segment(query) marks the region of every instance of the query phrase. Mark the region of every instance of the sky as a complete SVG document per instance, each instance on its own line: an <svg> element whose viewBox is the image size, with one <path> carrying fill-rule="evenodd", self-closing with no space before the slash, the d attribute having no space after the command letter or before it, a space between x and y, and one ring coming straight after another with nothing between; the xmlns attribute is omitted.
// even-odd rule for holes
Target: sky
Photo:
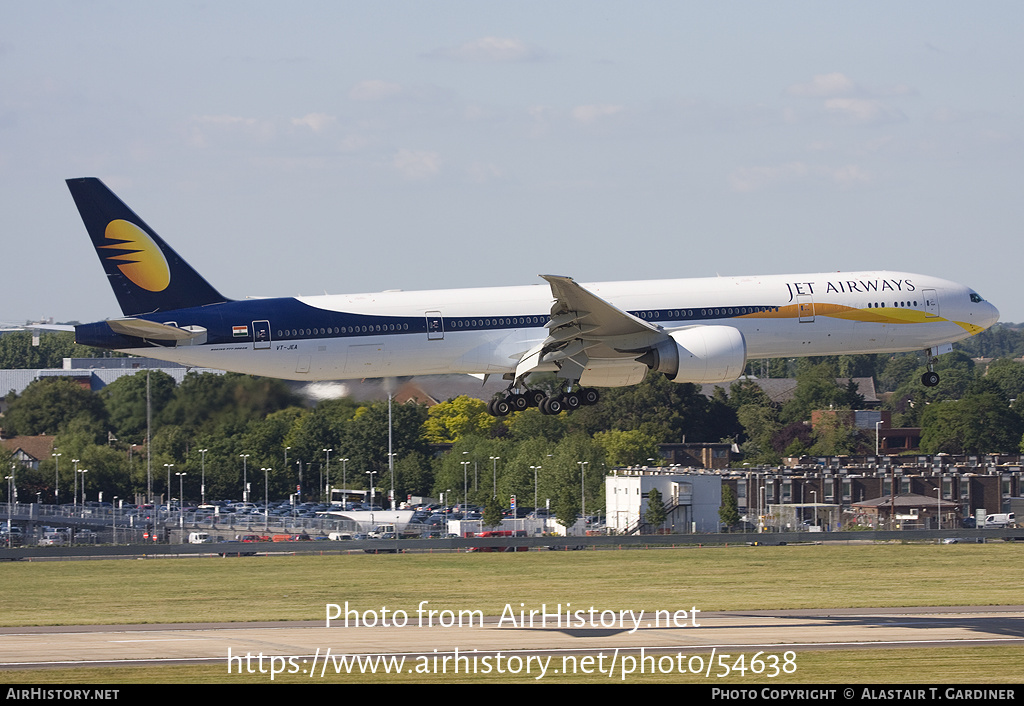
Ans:
<svg viewBox="0 0 1024 706"><path fill-rule="evenodd" d="M221 292L232 298L542 283L538 274L566 274L582 282L640 279L889 269L945 277L971 286L1000 309L1003 321L1024 322L1024 303L1017 293L1024 218L1024 2L898 2L480 2L440 0L429 2L128 2L104 0L0 2L0 244L0 321L92 321L121 315L63 179L98 176Z"/></svg>

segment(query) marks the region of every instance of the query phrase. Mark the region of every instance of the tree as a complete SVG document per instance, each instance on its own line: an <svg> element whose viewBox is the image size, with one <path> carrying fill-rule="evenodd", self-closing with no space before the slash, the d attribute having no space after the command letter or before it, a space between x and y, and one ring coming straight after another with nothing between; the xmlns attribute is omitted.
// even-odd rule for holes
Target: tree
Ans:
<svg viewBox="0 0 1024 706"><path fill-rule="evenodd" d="M576 523L580 512L580 500L578 490L568 485L563 484L559 486L555 499L554 508L557 521L565 528L567 533L572 526Z"/></svg>
<svg viewBox="0 0 1024 706"><path fill-rule="evenodd" d="M501 423L499 419L488 414L486 404L481 400L462 395L451 400L435 405L429 409L423 427L424 438L430 443L452 443L467 435L478 435L489 436L493 428Z"/></svg>
<svg viewBox="0 0 1024 706"><path fill-rule="evenodd" d="M1024 392L1024 364L1007 358L1001 358L990 363L986 371L985 378L993 382L1007 399L1020 398Z"/></svg>
<svg viewBox="0 0 1024 706"><path fill-rule="evenodd" d="M1019 448L1024 427L1020 414L1008 407L1006 401L991 392L967 396L958 401L950 401L929 405L922 417L922 433L920 447L923 453L985 453L1008 452Z"/></svg>
<svg viewBox="0 0 1024 706"><path fill-rule="evenodd" d="M19 397L9 393L7 399L8 409L4 416L4 431L9 436L20 435L57 434L72 420L81 416L91 419L98 442L106 429L107 419L106 409L98 396L69 378L59 377L44 377L30 383Z"/></svg>
<svg viewBox="0 0 1024 706"><path fill-rule="evenodd" d="M158 415L159 422L179 425L191 436L203 432L213 432L228 436L242 435L251 420L264 417L271 412L300 404L301 400L280 380L230 373L222 375L211 373L189 373L175 391L174 397Z"/></svg>
<svg viewBox="0 0 1024 706"><path fill-rule="evenodd" d="M343 448L353 464L366 470L382 470L388 468L389 406L385 400L359 408L351 420L341 425L337 448ZM399 457L414 452L427 453L427 447L422 435L422 426L427 416L426 407L411 401L403 404L392 403L391 408L391 450ZM390 478L386 484L390 488Z"/></svg>
<svg viewBox="0 0 1024 706"><path fill-rule="evenodd" d="M64 358L83 357L92 357L95 351L88 347L76 344L74 333L68 332L40 332L38 345L32 345L34 335L29 331L5 332L0 337L0 369L62 368ZM123 356L121 353L111 355Z"/></svg>
<svg viewBox="0 0 1024 706"><path fill-rule="evenodd" d="M742 448L748 459L752 463L776 463L780 461L779 451L774 448L773 443L775 437L783 427L778 420L776 411L771 406L755 404L745 404L737 410L737 416L742 424L747 441Z"/></svg>
<svg viewBox="0 0 1024 706"><path fill-rule="evenodd" d="M719 509L719 517L722 524L728 528L732 528L739 524L741 518L738 509L738 505L736 496L731 487L727 484L723 483L721 505Z"/></svg>
<svg viewBox="0 0 1024 706"><path fill-rule="evenodd" d="M844 407L844 390L836 384L837 371L836 366L828 362L815 363L812 359L800 360L800 371L797 376L797 386L793 397L782 409L782 420L788 422L798 422L810 419L811 410Z"/></svg>
<svg viewBox="0 0 1024 706"><path fill-rule="evenodd" d="M859 452L860 441L858 431L853 422L852 416L846 416L839 414L827 412L821 415L812 433L814 442L809 450L809 454L823 456L846 455Z"/></svg>
<svg viewBox="0 0 1024 706"><path fill-rule="evenodd" d="M503 518L503 512L501 504L496 497L489 497L486 503L482 520L484 527L496 527L501 525Z"/></svg>
<svg viewBox="0 0 1024 706"><path fill-rule="evenodd" d="M604 450L609 466L616 467L639 465L647 465L650 459L660 460L659 445L656 438L639 430L612 430L594 434L593 439Z"/></svg>
<svg viewBox="0 0 1024 706"><path fill-rule="evenodd" d="M113 432L124 443L140 443L144 442L147 425L147 380L149 392L149 406L154 413L159 414L174 397L176 384L171 376L159 370L152 370L124 376L114 381L102 389L98 394L105 404Z"/></svg>
<svg viewBox="0 0 1024 706"><path fill-rule="evenodd" d="M646 523L650 529L660 528L664 523L667 517L665 506L660 493L656 488L652 488L648 494L645 518Z"/></svg>

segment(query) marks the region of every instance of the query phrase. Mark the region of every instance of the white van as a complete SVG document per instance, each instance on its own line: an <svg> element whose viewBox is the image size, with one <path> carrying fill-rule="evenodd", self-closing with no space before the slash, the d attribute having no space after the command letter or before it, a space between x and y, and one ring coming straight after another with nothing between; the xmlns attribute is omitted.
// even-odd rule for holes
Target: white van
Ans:
<svg viewBox="0 0 1024 706"><path fill-rule="evenodd" d="M1012 513L999 513L987 515L985 521L984 528L1002 528L1014 525L1015 523L1015 513L1011 512Z"/></svg>
<svg viewBox="0 0 1024 706"><path fill-rule="evenodd" d="M213 543L212 537L206 532L190 532L188 539L188 543L193 544L200 544Z"/></svg>

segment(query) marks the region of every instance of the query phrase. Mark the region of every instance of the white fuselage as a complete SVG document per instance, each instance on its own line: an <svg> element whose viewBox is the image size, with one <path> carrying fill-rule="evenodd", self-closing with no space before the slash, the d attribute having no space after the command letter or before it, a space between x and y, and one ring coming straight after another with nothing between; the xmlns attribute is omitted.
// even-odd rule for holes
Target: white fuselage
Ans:
<svg viewBox="0 0 1024 706"><path fill-rule="evenodd" d="M547 321L554 297L546 283L528 286L336 295L235 302L228 323L266 331L261 340L123 349L128 352L192 365L297 380L330 380L452 373L511 374L525 353L548 337ZM580 286L625 312L670 331L695 326L730 326L742 333L748 359L909 351L933 348L980 332L997 321L999 312L964 285L929 276L898 272L875 271L595 283ZM284 303L299 303L338 323L338 315L354 315L358 325L312 327L291 322ZM408 333L400 321L426 321L426 329ZM175 326L189 326L189 320L175 320Z"/></svg>

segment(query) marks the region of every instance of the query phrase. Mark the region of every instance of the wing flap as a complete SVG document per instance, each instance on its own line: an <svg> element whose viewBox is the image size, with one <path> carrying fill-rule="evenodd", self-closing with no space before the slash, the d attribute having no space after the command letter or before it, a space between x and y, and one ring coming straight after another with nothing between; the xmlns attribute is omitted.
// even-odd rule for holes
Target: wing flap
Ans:
<svg viewBox="0 0 1024 706"><path fill-rule="evenodd" d="M641 319L619 308L578 284L571 277L552 275L540 275L550 286L554 300L551 307L549 322L545 325L550 332L545 340L523 355L516 369L515 376L516 384L521 384L526 375L542 369L550 370L553 363L558 369L558 376L572 380L579 380L592 361L599 360L613 366L620 364L635 367L635 353L617 350L623 341L637 341L652 344L668 336L662 328Z"/></svg>

